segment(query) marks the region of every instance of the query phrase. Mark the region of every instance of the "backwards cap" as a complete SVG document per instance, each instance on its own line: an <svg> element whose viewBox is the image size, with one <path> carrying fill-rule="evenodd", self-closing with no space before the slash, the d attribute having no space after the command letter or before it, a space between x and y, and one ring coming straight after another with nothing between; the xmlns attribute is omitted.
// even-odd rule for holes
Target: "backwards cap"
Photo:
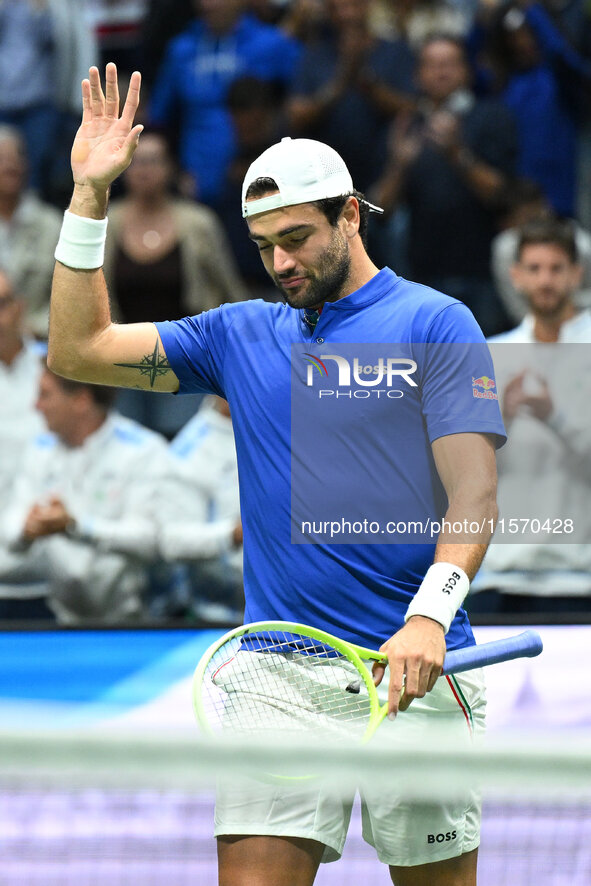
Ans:
<svg viewBox="0 0 591 886"><path fill-rule="evenodd" d="M242 216L247 217L277 208L351 194L354 189L352 179L344 161L334 149L323 143L309 139L293 139L286 137L266 150L249 166L242 188ZM279 192L246 202L246 194L251 184L259 178L271 178L276 182Z"/></svg>

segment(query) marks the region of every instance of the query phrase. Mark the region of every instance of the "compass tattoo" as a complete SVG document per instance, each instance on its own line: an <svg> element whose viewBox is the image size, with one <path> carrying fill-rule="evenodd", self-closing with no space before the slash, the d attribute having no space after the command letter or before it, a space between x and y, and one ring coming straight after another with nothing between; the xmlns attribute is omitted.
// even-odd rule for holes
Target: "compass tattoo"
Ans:
<svg viewBox="0 0 591 886"><path fill-rule="evenodd" d="M160 354L158 338L157 338L153 352L143 357L140 362L134 363L116 363L115 366L139 370L141 376L149 376L150 387L153 388L157 377L164 375L172 369L166 357Z"/></svg>

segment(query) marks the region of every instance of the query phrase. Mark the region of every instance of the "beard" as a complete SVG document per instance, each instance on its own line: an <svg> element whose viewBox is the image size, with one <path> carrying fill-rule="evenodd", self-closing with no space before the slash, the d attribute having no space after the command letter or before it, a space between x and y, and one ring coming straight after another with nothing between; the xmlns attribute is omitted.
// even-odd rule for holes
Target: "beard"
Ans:
<svg viewBox="0 0 591 886"><path fill-rule="evenodd" d="M560 316L571 299L573 293L569 290L560 292L550 290L546 291L542 290L530 294L527 298L531 309L538 315L549 319Z"/></svg>
<svg viewBox="0 0 591 886"><path fill-rule="evenodd" d="M320 306L325 302L338 300L349 277L351 261L347 242L342 236L339 231L335 230L330 244L319 257L317 268L313 271L308 271L305 275L306 281L298 291L286 290L281 283L281 277L273 275L273 280L275 284L281 291L287 303L293 308L310 308ZM291 272L285 277L293 277L298 275Z"/></svg>

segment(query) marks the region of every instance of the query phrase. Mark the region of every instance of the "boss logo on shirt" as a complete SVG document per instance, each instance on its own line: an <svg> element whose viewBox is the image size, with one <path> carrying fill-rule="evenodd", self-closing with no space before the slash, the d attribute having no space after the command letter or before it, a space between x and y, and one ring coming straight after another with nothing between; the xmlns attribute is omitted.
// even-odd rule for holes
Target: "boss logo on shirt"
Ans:
<svg viewBox="0 0 591 886"><path fill-rule="evenodd" d="M453 830L445 833L429 834L427 836L427 844L442 843L452 841L457 838L457 831Z"/></svg>

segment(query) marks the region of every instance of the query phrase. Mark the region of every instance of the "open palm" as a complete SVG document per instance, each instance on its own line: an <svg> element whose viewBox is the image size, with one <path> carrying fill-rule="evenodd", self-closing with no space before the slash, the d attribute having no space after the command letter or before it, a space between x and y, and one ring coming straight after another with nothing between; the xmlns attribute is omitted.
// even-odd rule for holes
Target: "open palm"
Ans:
<svg viewBox="0 0 591 886"><path fill-rule="evenodd" d="M123 111L119 117L120 102L116 67L112 62L106 66L105 94L102 89L99 71L96 67L90 69L88 79L82 82L83 117L72 147L71 162L75 184L88 185L94 188L106 188L129 166L143 127L139 124L134 127L134 119L139 103L141 76L137 71L132 74Z"/></svg>

